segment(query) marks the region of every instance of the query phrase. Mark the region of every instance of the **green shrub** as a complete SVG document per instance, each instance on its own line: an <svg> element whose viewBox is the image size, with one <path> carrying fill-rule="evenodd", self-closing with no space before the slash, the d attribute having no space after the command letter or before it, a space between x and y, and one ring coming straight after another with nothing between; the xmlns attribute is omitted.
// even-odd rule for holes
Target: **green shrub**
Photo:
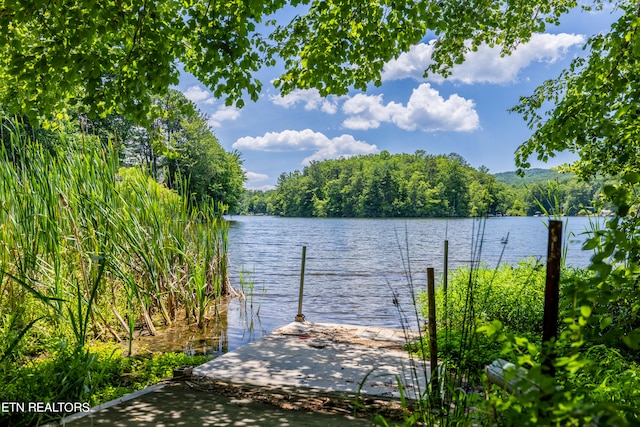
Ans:
<svg viewBox="0 0 640 427"><path fill-rule="evenodd" d="M118 346L111 344L90 345L83 349L67 346L63 344L49 355L19 363L6 362L0 365L0 383L4 385L0 390L0 401L7 402L76 402L85 403L92 407L155 384L163 379L171 377L173 369L185 365L199 365L210 359L205 356L189 356L183 353L165 353L148 357L126 357ZM16 414L0 414L0 425L28 426L58 419L65 414L14 413Z"/></svg>
<svg viewBox="0 0 640 427"><path fill-rule="evenodd" d="M516 364L516 368L524 368L528 380L540 386L527 392L506 394L494 388L482 410L494 414L493 422L503 425L608 425L613 426L640 425L638 406L640 385L638 359L640 344L640 302L638 288L640 281L640 173L625 174L617 185L606 185L602 191L614 208L615 215L606 221L603 228L595 228L582 248L594 251L590 264L584 272L572 271L564 273L560 316L562 322L558 339L541 346L505 331L497 321L480 328L484 335L502 344L502 353Z"/></svg>
<svg viewBox="0 0 640 427"><path fill-rule="evenodd" d="M438 288L436 296L436 312L438 316L438 325L442 328L447 323L453 329L461 328L470 317L480 323L498 320L511 332L541 332L544 301L545 271L541 263L533 259L520 261L516 266L504 264L495 269L482 266L471 271L468 267L459 268L450 275L446 299L447 306L445 308L445 297L442 286ZM423 314L426 318L426 293L421 298ZM472 301L470 312L467 301Z"/></svg>
<svg viewBox="0 0 640 427"><path fill-rule="evenodd" d="M585 350L584 356L588 361L583 369L577 373L574 382L576 388L584 390L594 401L605 402L614 402L633 407L640 401L640 365L624 356L616 349L599 343Z"/></svg>
<svg viewBox="0 0 640 427"><path fill-rule="evenodd" d="M501 345L486 337L475 332L478 326L488 322L499 321L503 326L505 332L515 333L529 337L534 342L541 335L544 302L545 270L539 262L533 259L522 261L515 266L504 264L493 270L485 266L472 269L465 267L457 269L450 274L446 298L442 285L436 290L436 311L437 317L439 358L446 361L451 369L479 378L485 365L501 356ZM422 293L419 299L422 315L427 318L426 293ZM423 348L428 348L425 341Z"/></svg>

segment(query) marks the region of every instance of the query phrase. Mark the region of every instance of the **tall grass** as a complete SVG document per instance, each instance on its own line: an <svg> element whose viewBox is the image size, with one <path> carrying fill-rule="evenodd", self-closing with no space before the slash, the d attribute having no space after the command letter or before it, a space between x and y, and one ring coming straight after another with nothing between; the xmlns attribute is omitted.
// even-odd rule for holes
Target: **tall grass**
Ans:
<svg viewBox="0 0 640 427"><path fill-rule="evenodd" d="M456 269L449 278L447 295L440 286L436 292L437 338L422 330L422 319L428 319L427 293L419 289L414 280L409 254L409 245L405 238L404 247L396 234L412 304L412 310L407 312L400 306L398 295L394 292L394 301L404 328L415 322L418 327L417 343L407 335L412 362L410 368L412 384L399 384L400 389L409 386L415 391L418 399L410 403L405 399L401 399L402 406L412 406L398 425L410 426L417 425L441 426L480 425L489 420L478 410L485 398L481 392L483 385L482 374L484 366L492 360L500 356L500 347L477 334L477 328L488 320L500 319L514 331L529 332L533 321L541 324L543 295L538 291L544 280L544 271L535 260L524 261L516 267L498 264L494 269L481 263L486 221L483 217L474 223L471 247L471 261L468 266ZM429 354L429 341L437 339L439 365L436 372L431 372L431 367L427 367ZM390 426L390 422L379 415L375 421L377 425ZM420 389L421 377L426 380L426 388ZM524 299L528 304L520 303Z"/></svg>
<svg viewBox="0 0 640 427"><path fill-rule="evenodd" d="M127 169L120 168L117 152L112 146L104 146L96 139L61 133L56 145L47 148L21 134L19 124L4 128L5 142L0 148L0 308L2 313L0 355L1 360L15 360L21 356L45 351L52 342L67 341L74 346L83 347L88 340L99 338L131 339L135 328L144 327L153 333L157 324L171 324L179 315L201 323L210 300L230 291L227 273L227 225L210 204L195 207L184 198L154 181L141 168Z"/></svg>
<svg viewBox="0 0 640 427"><path fill-rule="evenodd" d="M639 370L637 349L640 341L637 325L637 317L627 311L616 313L610 307L618 308L624 303L633 304L635 293L627 292L623 301L618 298L619 290L612 293L614 303L607 306L606 296L593 297L601 289L611 290L614 286L603 281L592 266L584 270L563 268L560 307L564 321L559 327L559 338L552 343L556 352L555 373L550 375L542 369L545 351L541 338L544 310L545 267L541 262L532 258L513 265L499 265L494 268L475 261L453 273L445 297L442 287L436 296L437 306L439 383L429 382L427 390L401 421L401 425L638 425ZM496 359L505 359L516 368L505 373L505 379L516 384L515 392L508 392L506 387L489 384L482 368ZM637 284L637 263L632 265L616 285L629 287ZM615 315L626 328L637 328L618 339L606 338L606 332L614 336L617 331L610 327ZM410 348L419 356L426 353L433 336L421 336L420 341ZM481 223L472 259L480 260L483 230ZM427 317L426 295L422 294L419 301L423 318ZM599 305L603 303L602 318L590 321ZM391 424L379 416L375 422L386 427ZM611 239L623 239L625 233L613 233ZM591 249L595 244L592 237L584 249ZM594 230L595 237L606 236L602 231ZM637 216L631 216L630 220L637 227ZM412 295L414 284L408 274ZM589 298L597 302L589 306ZM637 251L635 242L629 246ZM597 253L592 259L598 261Z"/></svg>

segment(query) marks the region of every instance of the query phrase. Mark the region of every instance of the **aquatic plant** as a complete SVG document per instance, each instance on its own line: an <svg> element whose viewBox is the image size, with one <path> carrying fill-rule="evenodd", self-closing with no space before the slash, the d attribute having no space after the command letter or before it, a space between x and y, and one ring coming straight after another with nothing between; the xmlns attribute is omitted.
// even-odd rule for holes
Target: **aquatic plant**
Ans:
<svg viewBox="0 0 640 427"><path fill-rule="evenodd" d="M0 367L19 366L29 356L62 354L56 351L62 344L73 350L81 362L85 344L96 339L132 340L135 329L146 328L153 334L158 324L171 324L179 315L189 315L187 309L197 305L197 321L202 322L208 301L230 291L227 268L227 225L211 203L191 204L186 198L151 179L143 168L121 169L116 146L101 144L99 140L78 134L60 132L54 144L43 145L30 139L16 122L4 121L3 140L0 150L0 309L3 314L0 320Z"/></svg>

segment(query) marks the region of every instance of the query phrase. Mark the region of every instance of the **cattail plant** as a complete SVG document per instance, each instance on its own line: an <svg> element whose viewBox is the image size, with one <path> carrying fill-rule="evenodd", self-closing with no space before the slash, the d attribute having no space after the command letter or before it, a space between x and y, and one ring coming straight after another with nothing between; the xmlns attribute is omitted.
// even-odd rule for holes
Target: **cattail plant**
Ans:
<svg viewBox="0 0 640 427"><path fill-rule="evenodd" d="M212 203L196 205L188 202L188 197L168 189L151 178L143 168L121 168L116 150L95 139L61 132L55 145L46 147L26 137L17 123L5 127L5 142L0 148L0 309L9 316L0 325L0 338L6 338L0 346L0 357L7 359L16 354L28 334L30 346L44 345L45 336L54 336L82 348L90 339L132 339L135 328L144 327L154 334L156 326L172 324L179 315L190 316L190 311L196 307L198 323L202 322L209 304L218 297L230 292L227 267L228 226Z"/></svg>

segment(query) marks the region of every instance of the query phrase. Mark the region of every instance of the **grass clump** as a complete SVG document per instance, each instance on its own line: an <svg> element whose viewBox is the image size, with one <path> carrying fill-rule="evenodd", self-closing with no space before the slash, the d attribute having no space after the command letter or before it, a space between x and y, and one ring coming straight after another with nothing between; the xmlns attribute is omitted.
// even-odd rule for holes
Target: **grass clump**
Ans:
<svg viewBox="0 0 640 427"><path fill-rule="evenodd" d="M174 368L187 365L197 366L210 359L205 356L190 356L183 353L167 353L133 357L127 357L118 345L105 343L94 343L83 348L71 347L63 344L49 354L25 361L19 365L6 363L0 364L0 382L5 385L0 391L0 401L9 402L77 402L92 407L145 388L171 376ZM65 413L20 413L0 413L0 425L36 425L60 419Z"/></svg>
<svg viewBox="0 0 640 427"><path fill-rule="evenodd" d="M480 383L483 367L501 355L501 345L493 340L481 335L476 334L477 327L487 322L500 321L505 332L525 336L535 340L541 334L543 314L545 270L540 262L532 258L520 262L516 265L502 264L494 269L482 265L476 268L462 267L451 272L446 297L442 287L438 288L436 295L436 311L437 315L439 359L444 361L449 367ZM423 318L427 318L427 293L420 293L418 303ZM424 344L417 347L422 351L428 352L428 336L424 335Z"/></svg>

